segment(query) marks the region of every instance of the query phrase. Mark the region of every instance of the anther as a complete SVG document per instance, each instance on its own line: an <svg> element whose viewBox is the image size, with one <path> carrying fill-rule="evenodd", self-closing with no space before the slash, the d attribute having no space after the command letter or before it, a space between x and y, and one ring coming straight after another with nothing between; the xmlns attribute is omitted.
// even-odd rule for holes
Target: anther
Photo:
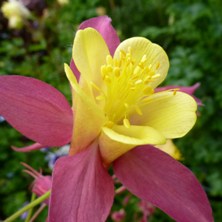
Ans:
<svg viewBox="0 0 222 222"><path fill-rule="evenodd" d="M174 88L176 89L172 89L173 93L173 95L177 95L175 94L181 89L178 88Z"/></svg>
<svg viewBox="0 0 222 222"><path fill-rule="evenodd" d="M111 65L107 65L106 71L108 72L112 72L113 71L113 67Z"/></svg>
<svg viewBox="0 0 222 222"><path fill-rule="evenodd" d="M160 74L158 73L154 75L150 78L155 79L160 77Z"/></svg>
<svg viewBox="0 0 222 222"><path fill-rule="evenodd" d="M120 76L120 68L119 67L115 67L113 71L115 76L118 77Z"/></svg>
<svg viewBox="0 0 222 222"><path fill-rule="evenodd" d="M111 83L111 79L110 78L108 75L105 75L104 79L107 83Z"/></svg>
<svg viewBox="0 0 222 222"><path fill-rule="evenodd" d="M153 94L154 91L152 87L148 86L144 88L143 91L145 95L148 95Z"/></svg>
<svg viewBox="0 0 222 222"><path fill-rule="evenodd" d="M137 85L143 82L141 79L137 79L139 80L135 81L135 85Z"/></svg>
<svg viewBox="0 0 222 222"><path fill-rule="evenodd" d="M128 103L124 103L125 108L128 109L129 107Z"/></svg>
<svg viewBox="0 0 222 222"><path fill-rule="evenodd" d="M140 62L143 63L145 63L147 60L147 56L145 55L144 54Z"/></svg>
<svg viewBox="0 0 222 222"><path fill-rule="evenodd" d="M101 92L101 90L96 84L91 81L90 84L93 88L100 92Z"/></svg>
<svg viewBox="0 0 222 222"><path fill-rule="evenodd" d="M134 70L133 74L133 78L140 76L138 75L141 71L141 67L137 66L136 67Z"/></svg>
<svg viewBox="0 0 222 222"><path fill-rule="evenodd" d="M147 83L151 82L151 76L149 75L145 77L144 82L145 84L149 84Z"/></svg>
<svg viewBox="0 0 222 222"><path fill-rule="evenodd" d="M118 60L114 58L113 61L115 67L120 67L120 60Z"/></svg>
<svg viewBox="0 0 222 222"><path fill-rule="evenodd" d="M106 65L102 65L101 68L101 74L103 79L104 79L107 73L106 69Z"/></svg>
<svg viewBox="0 0 222 222"><path fill-rule="evenodd" d="M123 123L126 128L130 128L131 125L128 119L126 118L124 118Z"/></svg>
<svg viewBox="0 0 222 222"><path fill-rule="evenodd" d="M120 51L120 59L124 59L126 56L126 55L125 51L121 50Z"/></svg>
<svg viewBox="0 0 222 222"><path fill-rule="evenodd" d="M113 57L112 59L111 55L107 55L106 59L106 63L109 65L113 65Z"/></svg>
<svg viewBox="0 0 222 222"><path fill-rule="evenodd" d="M158 69L160 67L160 63L158 62L157 61L156 69Z"/></svg>
<svg viewBox="0 0 222 222"><path fill-rule="evenodd" d="M99 101L104 100L104 96L102 95L100 95L96 97L96 101L97 100Z"/></svg>
<svg viewBox="0 0 222 222"><path fill-rule="evenodd" d="M138 115L139 114L141 116L144 114L142 112L138 105L136 105L135 109Z"/></svg>

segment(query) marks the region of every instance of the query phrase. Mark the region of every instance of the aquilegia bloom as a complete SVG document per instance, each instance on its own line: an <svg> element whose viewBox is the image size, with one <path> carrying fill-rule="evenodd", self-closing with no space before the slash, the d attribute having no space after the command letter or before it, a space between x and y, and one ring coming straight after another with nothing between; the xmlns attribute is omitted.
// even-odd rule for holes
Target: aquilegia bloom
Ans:
<svg viewBox="0 0 222 222"><path fill-rule="evenodd" d="M71 66L65 65L65 71L72 87L73 95L73 106L72 110L65 99L57 90L45 83L31 78L19 76L0 76L0 114L12 125L22 133L37 143L24 150L37 149L44 146L60 146L71 141L69 156L60 158L56 163L53 172L52 191L50 200L49 217L49 222L86 222L91 221L100 222L105 221L109 214L114 198L114 185L108 170L111 166L117 177L127 189L140 198L151 203L164 211L177 221L185 222L202 221L213 221L211 209L204 191L192 172L184 166L154 146L164 144L166 140L184 136L193 126L196 120L196 112L197 104L191 96L176 89L155 92L155 88L165 79L169 66L168 57L161 47L144 38L138 37L128 39L120 43L117 34L111 25L108 17L104 16L88 20L81 24L75 36Z"/></svg>
<svg viewBox="0 0 222 222"><path fill-rule="evenodd" d="M32 184L32 192L36 194L37 196L41 196L46 193L46 192L51 190L52 183L52 179L51 176L44 176L40 173L42 172L38 172L32 168L32 167L27 164L23 163L20 163L27 169L23 170L25 172L34 178L34 180ZM47 203L48 205L49 201L47 198L45 201L46 205Z"/></svg>

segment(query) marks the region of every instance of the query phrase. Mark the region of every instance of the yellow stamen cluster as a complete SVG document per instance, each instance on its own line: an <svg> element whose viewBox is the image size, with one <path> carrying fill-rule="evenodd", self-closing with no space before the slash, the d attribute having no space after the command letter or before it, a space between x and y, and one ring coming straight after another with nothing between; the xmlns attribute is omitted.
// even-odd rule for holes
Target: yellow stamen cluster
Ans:
<svg viewBox="0 0 222 222"><path fill-rule="evenodd" d="M132 57L131 49L129 48L127 52L121 51L119 57L120 58L112 58L109 54L106 59L106 64L101 67L101 73L103 82L104 80L105 86L97 97L97 100L101 100L105 99L104 107L104 111L109 121L113 122L117 124L123 124L129 129L130 125L129 117L132 112L136 112L138 115L142 115L142 112L140 108L140 102L148 96L152 94L154 89L148 84L160 76L156 71L159 67L159 63L154 65L156 66L154 68L152 64L147 64L147 57L145 54L138 63Z"/></svg>

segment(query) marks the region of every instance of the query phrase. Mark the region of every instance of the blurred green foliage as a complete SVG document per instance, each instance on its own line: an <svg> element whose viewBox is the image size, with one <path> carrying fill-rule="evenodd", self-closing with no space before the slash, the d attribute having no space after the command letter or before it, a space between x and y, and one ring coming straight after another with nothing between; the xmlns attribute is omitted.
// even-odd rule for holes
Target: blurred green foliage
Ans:
<svg viewBox="0 0 222 222"><path fill-rule="evenodd" d="M168 53L171 65L168 76L164 84L188 86L200 81L201 85L196 94L205 105L199 108L199 115L197 123L193 130L185 137L176 142L184 157L183 163L193 171L204 186L213 207L215 221L222 221L222 142L221 138L222 128L222 77L221 73L222 67L222 2L218 0L198 0L194 1L188 0L175 1L171 0L138 0L134 1L122 0L112 0L108 1L96 0L71 0L68 5L61 6L56 1L47 0L44 9L40 14L33 13L33 18L19 31L7 29L7 20L0 14L0 74L17 74L35 77L51 84L63 92L70 101L70 90L63 69L63 62L70 63L72 43L77 26L84 20L105 12L113 19L113 25L117 30L122 40L134 36L143 36L161 45ZM10 145L24 146L30 142L4 122L0 124L0 148L1 152L0 159L0 220L13 213L30 199L29 185L32 181L30 177L22 172L23 167L19 164L22 160L37 169L42 167L45 173L49 172L43 153L39 152L34 152L26 154L16 153L10 149ZM127 215L125 221L131 221L135 212L141 214L138 208L138 199L132 197L130 201L125 208ZM173 221L158 209L150 219L151 222L160 221ZM115 201L113 209L118 210L122 208L123 197L121 194ZM42 221L46 213L36 221Z"/></svg>

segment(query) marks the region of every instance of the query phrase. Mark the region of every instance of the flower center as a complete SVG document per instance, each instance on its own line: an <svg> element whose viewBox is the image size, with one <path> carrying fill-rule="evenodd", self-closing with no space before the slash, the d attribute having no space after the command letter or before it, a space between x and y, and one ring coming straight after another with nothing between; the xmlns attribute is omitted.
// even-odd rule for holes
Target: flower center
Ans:
<svg viewBox="0 0 222 222"><path fill-rule="evenodd" d="M124 123L125 127L130 127L130 123L129 118L130 114L135 112L139 115L142 115L142 112L140 108L140 103L146 98L154 92L153 88L148 84L156 79L161 75L155 72L159 66L159 62L154 68L152 63L147 65L147 56L143 55L140 61L136 62L132 57L131 50L129 47L127 52L121 51L119 58L112 58L109 54L106 58L106 64L101 67L101 72L102 78L105 84L103 85L105 86L100 95L96 97L97 100L101 100L105 99L104 107L104 111L109 121L118 124Z"/></svg>

